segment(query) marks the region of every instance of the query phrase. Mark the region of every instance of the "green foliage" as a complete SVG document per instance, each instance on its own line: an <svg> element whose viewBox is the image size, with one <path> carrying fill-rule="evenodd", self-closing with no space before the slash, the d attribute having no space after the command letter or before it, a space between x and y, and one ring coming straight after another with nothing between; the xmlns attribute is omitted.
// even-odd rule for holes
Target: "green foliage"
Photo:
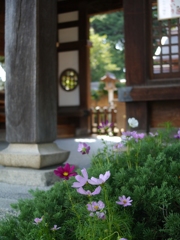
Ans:
<svg viewBox="0 0 180 240"><path fill-rule="evenodd" d="M66 181L57 182L48 192L38 190L30 192L34 197L33 199L21 200L17 204L13 204L13 208L20 212L18 217L10 216L0 222L0 233L1 239L8 240L51 240L61 239L74 240L116 240L122 237L135 240L155 240L160 239L175 240L179 240L180 232L180 143L179 139L173 139L169 128L165 131L159 131L158 135L152 136L148 135L143 139L136 141L132 139L126 142L126 151L114 151L113 146L108 146L104 140L102 143L102 148L92 158L92 164L88 171L89 178L92 176L97 177L109 170L112 176L103 184L101 194L92 196L89 200L87 196L79 194L75 189L71 187L74 181L74 177ZM90 217L85 204L89 202L100 200L106 203L106 219L99 219L95 217ZM132 206L124 208L116 203L121 195L130 196L133 201ZM43 217L43 221L37 225L32 222L36 217L40 218ZM55 224L62 228L54 232L51 229ZM93 190L93 186L87 185L83 188ZM79 175L81 170L78 170Z"/></svg>
<svg viewBox="0 0 180 240"><path fill-rule="evenodd" d="M90 22L91 28L95 29L94 30L94 34L103 37L105 37L104 41L109 44L111 54L111 58L109 58L109 63L114 64L119 68L113 69L110 71L119 79L123 79L125 78L124 67L125 66L124 59L124 20L123 11L120 12L116 12L109 14L99 15L92 17L91 16ZM92 69L92 76L97 69L93 68ZM100 43L99 48L104 47ZM108 71L106 68L106 72L100 74L100 75L104 74ZM94 53L95 52L90 53L93 55Z"/></svg>
<svg viewBox="0 0 180 240"><path fill-rule="evenodd" d="M0 56L0 63L5 63L5 57L4 56Z"/></svg>
<svg viewBox="0 0 180 240"><path fill-rule="evenodd" d="M91 80L94 81L98 81L107 73L105 72L110 72L115 71L120 69L116 63L112 63L112 59L111 48L110 44L106 41L106 35L100 36L98 34L94 34L94 32L92 28L90 30L90 40L92 41L93 45L93 46L90 51L90 55L91 71Z"/></svg>

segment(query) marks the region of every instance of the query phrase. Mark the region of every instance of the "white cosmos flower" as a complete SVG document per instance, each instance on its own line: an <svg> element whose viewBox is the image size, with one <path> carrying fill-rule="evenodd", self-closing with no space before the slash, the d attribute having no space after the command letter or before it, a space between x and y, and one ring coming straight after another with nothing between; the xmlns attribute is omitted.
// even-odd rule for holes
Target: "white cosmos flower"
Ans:
<svg viewBox="0 0 180 240"><path fill-rule="evenodd" d="M138 124L138 122L139 121L134 118L129 118L128 121L129 126L133 128L138 127L139 122Z"/></svg>

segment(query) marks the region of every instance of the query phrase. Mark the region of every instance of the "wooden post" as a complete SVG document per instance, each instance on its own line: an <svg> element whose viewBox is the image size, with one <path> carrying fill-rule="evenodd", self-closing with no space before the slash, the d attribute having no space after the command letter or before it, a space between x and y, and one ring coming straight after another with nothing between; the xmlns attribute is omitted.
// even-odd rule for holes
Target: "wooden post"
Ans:
<svg viewBox="0 0 180 240"><path fill-rule="evenodd" d="M125 33L125 54L126 76L126 80L127 86L131 86L142 85L146 83L147 77L147 65L148 61L147 48L147 43L148 29L147 25L148 17L148 11L149 1L139 0L133 1L135 0L125 0L124 3L124 11ZM135 117L139 121L139 125L138 129L148 131L148 119L147 102L143 101L137 102L126 102L126 114L127 118Z"/></svg>

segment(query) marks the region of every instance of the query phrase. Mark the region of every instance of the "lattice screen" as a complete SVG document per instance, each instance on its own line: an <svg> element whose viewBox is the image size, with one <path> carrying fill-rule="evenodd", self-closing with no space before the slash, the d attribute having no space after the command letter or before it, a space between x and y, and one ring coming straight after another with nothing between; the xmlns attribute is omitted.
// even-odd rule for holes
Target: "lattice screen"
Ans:
<svg viewBox="0 0 180 240"><path fill-rule="evenodd" d="M165 20L158 20L157 17L157 7L154 3L152 9L152 32L151 36L152 42L152 75L155 79L156 78L167 76L171 77L176 76L180 73L180 18L171 19Z"/></svg>

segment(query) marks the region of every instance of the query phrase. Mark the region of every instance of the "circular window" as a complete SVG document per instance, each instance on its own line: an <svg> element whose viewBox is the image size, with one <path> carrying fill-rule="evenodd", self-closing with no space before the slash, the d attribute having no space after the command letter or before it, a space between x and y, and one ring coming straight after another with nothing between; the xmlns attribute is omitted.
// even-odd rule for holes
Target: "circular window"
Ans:
<svg viewBox="0 0 180 240"><path fill-rule="evenodd" d="M63 71L60 77L60 84L62 88L66 91L71 91L75 89L77 87L78 83L78 74L75 70L71 69L67 69Z"/></svg>

